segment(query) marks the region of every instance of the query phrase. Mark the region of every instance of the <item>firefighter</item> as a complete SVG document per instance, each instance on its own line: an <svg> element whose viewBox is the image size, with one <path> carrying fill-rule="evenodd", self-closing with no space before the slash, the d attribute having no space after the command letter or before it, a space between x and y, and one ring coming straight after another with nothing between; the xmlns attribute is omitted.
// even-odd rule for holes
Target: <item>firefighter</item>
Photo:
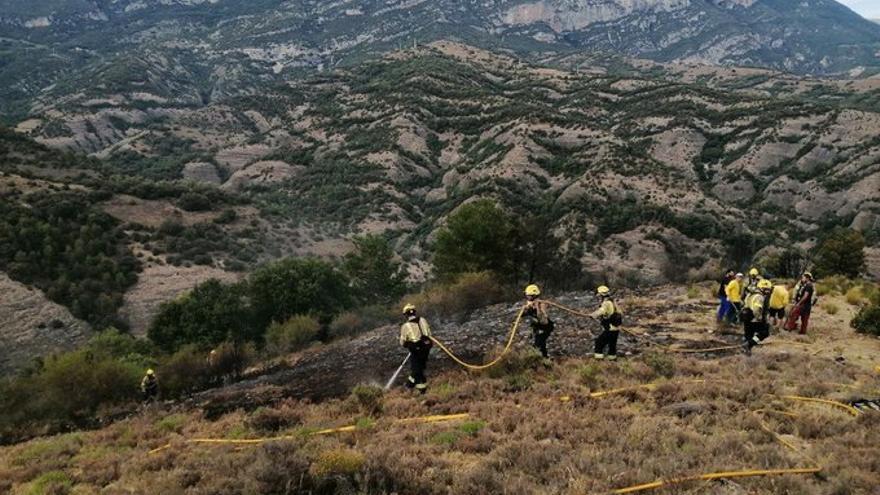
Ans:
<svg viewBox="0 0 880 495"><path fill-rule="evenodd" d="M537 299L542 294L538 285L532 284L525 288L526 303L523 315L531 320L531 326L534 338L533 343L534 347L541 353L545 366L550 364L549 354L547 348L547 341L555 326L554 322L550 319L547 310L547 304Z"/></svg>
<svg viewBox="0 0 880 495"><path fill-rule="evenodd" d="M769 336L769 322L768 324L770 298L773 287L772 282L766 279L762 279L756 285L757 292L747 297L741 317L744 327L744 349L747 354L751 354L751 349Z"/></svg>
<svg viewBox="0 0 880 495"><path fill-rule="evenodd" d="M147 369L141 383L141 389L145 403L149 403L157 401L158 397L159 387L158 380L153 369Z"/></svg>
<svg viewBox="0 0 880 495"><path fill-rule="evenodd" d="M416 308L413 304L406 304L403 309L403 313L406 320L400 328L400 344L410 352L411 373L406 383L407 388L418 390L421 394L425 394L427 390L425 371L427 362L432 345L430 327L427 321L418 315Z"/></svg>
<svg viewBox="0 0 880 495"><path fill-rule="evenodd" d="M597 295L601 302L600 307L590 315L594 318L598 318L603 330L597 338L595 342L594 353L594 358L599 359L604 359L606 355L605 352L606 347L608 351L607 356L608 360L616 360L617 356L617 342L619 334L619 327L622 322L622 317L620 312L612 297L610 289L606 286L600 286L597 290Z"/></svg>

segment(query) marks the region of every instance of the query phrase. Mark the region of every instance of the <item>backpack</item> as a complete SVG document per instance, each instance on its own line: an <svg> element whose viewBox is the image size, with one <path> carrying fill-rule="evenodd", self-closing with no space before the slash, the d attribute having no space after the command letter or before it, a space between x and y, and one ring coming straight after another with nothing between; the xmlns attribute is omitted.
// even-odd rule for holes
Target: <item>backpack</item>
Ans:
<svg viewBox="0 0 880 495"><path fill-rule="evenodd" d="M623 324L623 320L622 315L620 312L615 312L610 316L608 320L610 324L616 327L618 327L622 325Z"/></svg>
<svg viewBox="0 0 880 495"><path fill-rule="evenodd" d="M611 325L617 327L621 326L623 323L623 319L622 314L619 309L616 303L612 299L612 303L614 306L614 313L608 317L608 320Z"/></svg>

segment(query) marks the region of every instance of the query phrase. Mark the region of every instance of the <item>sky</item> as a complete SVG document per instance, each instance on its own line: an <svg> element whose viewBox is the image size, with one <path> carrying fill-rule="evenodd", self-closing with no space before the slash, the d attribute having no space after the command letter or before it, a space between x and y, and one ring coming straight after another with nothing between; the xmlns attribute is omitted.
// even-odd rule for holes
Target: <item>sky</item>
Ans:
<svg viewBox="0 0 880 495"><path fill-rule="evenodd" d="M867 18L880 19L880 0L836 0L839 2L847 6L862 16Z"/></svg>

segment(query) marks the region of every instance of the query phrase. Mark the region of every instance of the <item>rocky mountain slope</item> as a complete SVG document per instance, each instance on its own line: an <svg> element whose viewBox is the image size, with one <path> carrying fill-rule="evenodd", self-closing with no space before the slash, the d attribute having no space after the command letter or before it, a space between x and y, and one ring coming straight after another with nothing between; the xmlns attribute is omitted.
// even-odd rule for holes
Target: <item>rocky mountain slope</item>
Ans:
<svg viewBox="0 0 880 495"><path fill-rule="evenodd" d="M355 63L367 55L444 38L458 39L478 46L516 50L522 53L601 51L665 61L685 61L770 67L793 72L822 74L842 72L861 66L879 68L880 28L832 0L500 0L485 1L353 0L334 2L262 0L253 2L181 0L46 1L35 7L27 0L0 1L0 49L2 53L2 113L26 116L36 97L49 94L58 99L81 92L96 93L96 102L110 98L107 93L126 81L140 83L147 94L144 104L166 101L196 105L232 94L249 93L266 84L310 69Z"/></svg>
<svg viewBox="0 0 880 495"><path fill-rule="evenodd" d="M389 235L416 279L425 275L432 236L450 212L476 197L493 197L515 214L541 214L547 228L588 271L618 284L654 283L717 267L708 262L725 258L747 262L759 249L793 245L809 248L819 233L836 224L863 230L869 241L869 272L876 274L880 225L880 79L820 81L765 70L642 63L613 67L578 54L554 56L541 65L449 41L428 46L399 52L355 67L292 80L256 95L232 97L195 106L168 101L130 81L98 100L87 92L63 100L40 99L42 111L17 126L17 143L6 151L3 166L11 183L41 184L44 190L75 186L93 191L100 198L95 207L114 218L126 231L125 244L145 262L140 279L123 302L127 320L141 331L160 300L204 279L289 254L341 255L349 248L351 235L374 232ZM25 135L52 147L91 153L94 158L66 157L31 142Z"/></svg>

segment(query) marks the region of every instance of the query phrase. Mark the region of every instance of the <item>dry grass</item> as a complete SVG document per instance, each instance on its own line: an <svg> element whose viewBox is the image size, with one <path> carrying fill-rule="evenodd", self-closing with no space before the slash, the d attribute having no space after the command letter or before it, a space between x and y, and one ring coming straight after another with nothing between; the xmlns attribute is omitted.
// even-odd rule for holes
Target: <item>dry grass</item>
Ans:
<svg viewBox="0 0 880 495"><path fill-rule="evenodd" d="M399 389L384 394L370 387L360 387L349 397L318 403L290 400L249 413L234 412L209 423L197 411L147 412L96 431L54 436L0 449L0 492L18 493L161 493L214 494L277 493L468 494L595 493L672 476L727 470L802 467L818 462L824 468L820 476L786 476L742 479L724 484L738 493L794 494L871 493L880 483L880 414L865 414L857 418L825 405L790 402L781 397L788 394L846 400L880 394L880 377L863 368L783 347L761 346L749 357L734 355L706 357L648 352L611 363L577 358L563 359L547 369L530 352L515 352L503 365L481 374L455 370L439 374L429 372L431 388L425 398ZM253 438L286 434L290 439L253 446L184 445L184 438ZM394 419L469 411L467 421L425 424L395 424ZM723 489L719 482L681 486L665 493L720 493ZM647 384L658 383L653 389L633 389L598 399L589 398L590 392ZM356 431L331 435L309 435L318 429L356 424ZM782 445L762 424L802 450L796 452ZM760 409L793 412L796 416L752 412ZM151 456L146 452L167 443L172 447ZM712 318L707 307L706 315L693 314L693 320Z"/></svg>
<svg viewBox="0 0 880 495"><path fill-rule="evenodd" d="M69 486L87 492L109 486L132 493L240 493L312 490L318 493L338 493L342 488L384 493L593 493L670 476L731 469L794 467L809 464L808 458L819 458L825 470L822 477L759 478L737 481L752 493L839 493L842 486L854 493L869 493L877 483L877 461L880 457L880 419L876 414L856 418L820 405L793 404L778 397L789 393L846 399L851 391L832 384L848 379L823 360L792 359L763 348L750 358L735 356L709 361L654 353L614 364L571 359L549 369L517 365L496 377L455 371L434 379L446 384L429 393L426 400L400 391L385 394L381 419L363 420L367 408L345 406L349 399L315 404L291 401L250 414L232 413L211 424L195 414L143 415L95 432L58 436L3 449L0 458L14 493L31 493L34 487L52 486L52 493L66 493ZM181 445L183 437L251 438L269 434L292 434L294 439L251 447ZM762 418L778 434L791 435L806 449L802 455L788 450L762 429L752 409L795 410L797 418L769 415ZM473 419L461 423L392 424L392 418L470 411ZM636 385L665 376L674 378L652 390L636 390L589 400L589 391ZM304 433L320 428L358 423L358 431L330 436L309 436ZM880 381L861 372L849 373L865 387L877 390ZM530 381L523 390L510 388L510 376ZM153 456L145 452L168 442L174 446Z"/></svg>

